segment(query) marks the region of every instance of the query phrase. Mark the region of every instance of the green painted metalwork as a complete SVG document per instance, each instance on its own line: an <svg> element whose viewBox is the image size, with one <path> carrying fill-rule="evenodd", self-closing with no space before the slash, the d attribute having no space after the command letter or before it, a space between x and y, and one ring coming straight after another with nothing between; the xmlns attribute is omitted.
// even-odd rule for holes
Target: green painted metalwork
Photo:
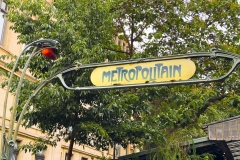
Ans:
<svg viewBox="0 0 240 160"><path fill-rule="evenodd" d="M66 89L79 91L94 90L118 89L128 88L143 87L161 86L172 85L192 84L203 83L207 83L221 81L227 78L237 67L240 63L240 55L239 55L221 50L215 49L211 49L210 52L195 52L190 54L178 55L174 56L162 57L150 59L141 59L122 61L118 61L109 63L83 64L85 65L79 64L77 64L66 68L60 71L54 75L51 79L54 78L58 77L63 85ZM163 82L157 82L138 84L121 85L105 86L94 86L76 87L74 88L70 87L65 83L63 74L74 71L81 71L84 69L94 68L106 66L110 66L126 64L130 64L144 62L148 62L159 61L176 59L189 58L197 58L199 57L208 57L213 59L218 58L222 58L229 59L233 60L233 64L231 69L224 75L220 77L216 78L198 79L193 79L177 81Z"/></svg>
<svg viewBox="0 0 240 160"><path fill-rule="evenodd" d="M41 39L30 43L24 49L17 58L15 62L14 66L12 70L9 78L8 81L7 89L6 90L4 103L3 108L2 126L1 137L4 139L1 141L1 145L0 156L2 157L1 159L5 160L5 159L9 160L13 153L13 148L16 140L16 136L18 132L18 130L15 130L14 133L15 138L12 138L14 125L14 122L16 114L17 104L19 96L21 90L22 82L23 79L27 69L32 57L36 56L39 52L35 52L35 50L31 53L27 62L25 65L24 69L23 69L17 89L15 97L15 102L13 108L12 114L11 116L9 130L8 134L8 138L6 138L5 127L6 116L7 102L10 88L12 81L13 76L16 69L21 56L22 56L25 51L31 47L38 47L42 48L44 46L50 46L54 48L58 48L59 46L59 42L55 40L49 39ZM21 122L20 120L19 124Z"/></svg>
<svg viewBox="0 0 240 160"><path fill-rule="evenodd" d="M41 82L41 83L33 92L26 102L24 106L20 116L14 133L13 140L8 140L5 135L5 129L1 137L4 139L4 144L2 144L2 159L8 159L10 156L11 158L13 145L15 143L17 134L23 117L32 98L35 97L38 92L47 84L52 80L56 78L59 78L62 84L66 89L78 91L102 90L115 89L134 88L145 87L178 85L191 84L203 83L207 83L221 81L227 78L237 67L240 63L240 55L235 54L221 50L213 49L208 52L197 52L190 54L179 55L173 56L144 59L129 60L121 61L117 61L109 63L104 63L82 64L78 63L67 67L57 72L53 75L47 79ZM67 86L64 80L64 74L69 73L75 71L81 71L85 69L101 67L127 64L131 64L143 62L147 62L160 61L176 59L189 58L197 58L199 57L208 57L213 59L218 58L223 58L233 60L233 63L231 68L226 74L222 76L217 78L197 79L193 79L177 81L161 82L157 82L138 84L123 85L103 86L94 86L76 87L74 88ZM36 45L30 44L28 47ZM13 74L15 69L13 69L12 74ZM50 42L54 42L51 39ZM49 40L42 41L45 42ZM55 45L55 40L54 43ZM5 128L5 124L4 127Z"/></svg>

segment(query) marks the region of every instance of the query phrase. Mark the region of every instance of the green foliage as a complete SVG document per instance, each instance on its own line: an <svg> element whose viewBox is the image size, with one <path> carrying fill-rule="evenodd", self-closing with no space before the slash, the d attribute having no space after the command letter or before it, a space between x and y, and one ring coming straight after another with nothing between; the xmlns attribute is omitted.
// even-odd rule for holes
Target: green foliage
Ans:
<svg viewBox="0 0 240 160"><path fill-rule="evenodd" d="M28 4L24 1L14 1L8 0L9 12L8 17L9 21L14 22L14 25L10 28L19 33L19 43L28 43L40 38L50 38L58 40L61 45L61 50L60 57L55 61L47 60L40 56L35 56L31 62L29 68L33 76L39 79L43 80L64 67L72 64L78 62L86 64L90 63L103 62L107 59L112 60L123 59L124 55L107 50L115 47L112 36L113 36L114 26L112 16L109 11L111 7L111 2L95 0L90 1L86 0L69 2L61 0L50 4L45 1L32 1ZM115 125L122 120L129 119L133 113L129 113L127 117L122 116L126 109L116 111L120 104L114 107L115 110L108 111L110 105L103 103L105 95L112 96L111 103L115 101L114 96L107 91L97 91L91 92L87 91L81 92L74 92L64 89L58 80L53 80L36 95L32 100L31 105L33 106L24 117L24 126L29 127L36 125L43 131L62 139L69 140L69 135L68 128L71 126L73 130L72 134L75 138L77 143L105 149L111 144L112 145L117 136L113 134L116 126L124 135L128 135L123 130L125 128L133 133L130 127L130 120L127 128L122 121L121 128ZM83 70L85 71L64 75L68 84L79 86L86 86L91 85L89 79L91 70ZM40 84L25 81L23 86L20 98L23 104L33 89ZM27 54L33 50L29 49L22 57L19 64L21 69L26 61ZM32 145L23 147L28 150L34 147L37 151L39 145L30 144ZM17 79L13 81L12 93L16 87ZM126 145L128 142L126 138L123 142L117 141Z"/></svg>
<svg viewBox="0 0 240 160"><path fill-rule="evenodd" d="M0 76L6 76L7 75L7 71L2 69L1 67L0 70ZM2 89L4 87L3 83L2 85Z"/></svg>
<svg viewBox="0 0 240 160"><path fill-rule="evenodd" d="M240 34L239 29L239 5L236 1L220 0L187 1L177 0L173 1L143 0L117 0L113 1L97 0L59 0L50 4L43 0L32 0L32 2L8 0L9 8L8 20L15 24L10 28L19 34L19 43L28 43L41 38L50 38L58 40L61 45L61 53L56 61L47 60L41 56L36 56L31 62L29 68L33 76L40 80L45 79L59 70L74 63L81 63L86 64L103 62L107 59L111 61L133 58L145 58L189 53L195 51L207 51L211 48L217 48L238 54L240 49L239 42ZM164 159L170 159L174 154L181 159L189 158L185 149L180 148L180 143L193 138L200 137L206 134L201 128L202 124L234 116L239 115L240 94L239 71L239 67L226 81L206 84L141 88L105 91L71 91L64 89L58 80L53 80L36 95L30 104L34 107L25 115L24 126L29 127L35 124L43 131L62 139L69 139L68 127L72 126L73 130L72 134L75 138L77 143L104 149L117 143L125 147L129 142L140 146L144 145L145 149L159 146L159 156ZM219 77L228 71L232 63L226 60L215 60L204 58L194 59L198 72L192 77L197 79ZM91 69L64 75L67 83L72 86L87 86L92 85L89 80ZM120 34L119 38L125 40L130 48L129 53L113 52L120 49L112 42L115 34ZM25 81L20 99L23 103L31 92L40 83L33 83ZM22 68L28 53L33 50L28 50L20 61L19 68ZM16 78L11 89L13 93L17 83ZM203 154L200 158L207 159ZM30 145L25 148L31 149Z"/></svg>
<svg viewBox="0 0 240 160"><path fill-rule="evenodd" d="M207 51L211 48L217 48L239 54L239 39L240 33L237 29L239 25L239 3L235 1L220 0L208 1L183 1L179 0L173 1L130 1L120 0L115 2L115 7L113 11L115 14L117 32L124 35L120 37L127 41L129 45L136 43L140 44L135 49L135 53L130 51L130 57L135 58L143 58L181 54L192 52ZM239 115L239 103L238 99L239 91L239 81L237 77L239 76L239 67L226 81L216 83L178 86L172 87L155 87L135 90L135 94L141 93L139 100L147 105L152 107L150 116L142 113L141 118L143 125L148 126L149 131L152 130L162 134L152 134L148 135L149 139L145 140L145 143L150 145L149 147L158 146L162 147L161 156L168 156L163 159L170 159L173 152L166 144L180 140L184 140L199 137L206 134L201 128L202 124L224 119L228 117ZM213 60L204 58L194 60L197 67L197 71L193 78L198 79L219 77L226 73L230 69L232 62L217 59ZM180 132L182 136L173 136ZM154 141L156 145L151 145ZM177 149L176 154L180 153Z"/></svg>
<svg viewBox="0 0 240 160"><path fill-rule="evenodd" d="M101 157L97 157L98 160L110 160L112 159L103 155ZM92 159L94 159L93 157Z"/></svg>
<svg viewBox="0 0 240 160"><path fill-rule="evenodd" d="M35 155L40 151L46 150L47 149L47 145L56 146L56 141L49 140L51 139L49 137L45 137L43 138L37 138L34 143L31 142L28 144L21 145L19 148L19 150L24 150L25 152L25 153L29 151L30 153L31 151L33 155Z"/></svg>

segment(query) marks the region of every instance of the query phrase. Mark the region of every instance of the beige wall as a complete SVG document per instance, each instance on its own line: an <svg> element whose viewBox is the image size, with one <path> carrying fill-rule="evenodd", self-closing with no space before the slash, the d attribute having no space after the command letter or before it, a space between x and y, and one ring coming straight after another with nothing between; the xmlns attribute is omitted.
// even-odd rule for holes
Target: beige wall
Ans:
<svg viewBox="0 0 240 160"><path fill-rule="evenodd" d="M17 34L10 30L9 29L9 28L11 24L7 22L6 29L3 46L2 44L0 47L0 55L19 55L23 48L21 44L17 44ZM90 160L92 156L93 157L102 156L102 155L112 157L113 151L112 147L108 150L110 151L104 151L106 152L96 150L93 148L86 146L82 146L74 145L73 151L73 155L72 160L81 160L82 157L87 158ZM45 160L65 160L65 154L67 153L68 147L69 144L63 141L62 141L58 143L56 147L53 147L49 146L47 150L44 151ZM19 130L18 136L17 139L19 141L19 145L26 144L30 142L35 140L37 137L41 137L44 136L38 128L33 126L32 128L26 129L25 128L21 126ZM10 109L14 101L14 97L13 95L9 95L8 100L7 111L6 118L7 116L6 125L6 129L8 129L9 124L9 120L11 116ZM5 89L0 88L0 125L2 125L2 113L5 94ZM34 160L35 156L30 153L26 153L22 151L20 151L18 155L18 160ZM122 148L120 148L120 155L124 155L127 154L132 153L130 145L126 150ZM10 60L1 61L0 59L0 69L3 69L9 71L4 65L5 62L9 62ZM35 79L29 75L26 76L30 80L35 81ZM3 80L4 76L0 77L0 84ZM16 75L20 75L22 73L17 71ZM124 42L121 41L122 46ZM1 142L2 138L0 138Z"/></svg>

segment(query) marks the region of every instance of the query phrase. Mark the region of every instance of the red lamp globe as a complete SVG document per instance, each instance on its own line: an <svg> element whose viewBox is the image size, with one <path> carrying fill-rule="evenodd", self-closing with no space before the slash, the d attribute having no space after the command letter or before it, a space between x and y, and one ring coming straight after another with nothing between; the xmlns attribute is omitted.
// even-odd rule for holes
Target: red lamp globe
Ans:
<svg viewBox="0 0 240 160"><path fill-rule="evenodd" d="M42 48L41 52L43 56L49 59L55 60L56 58L56 50L52 48L45 47L43 48Z"/></svg>

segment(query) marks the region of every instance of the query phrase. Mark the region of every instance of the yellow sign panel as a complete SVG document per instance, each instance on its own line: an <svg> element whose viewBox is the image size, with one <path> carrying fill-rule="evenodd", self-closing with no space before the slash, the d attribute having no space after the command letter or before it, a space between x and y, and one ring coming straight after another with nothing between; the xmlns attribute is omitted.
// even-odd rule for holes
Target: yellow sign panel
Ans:
<svg viewBox="0 0 240 160"><path fill-rule="evenodd" d="M96 86L108 86L112 85L133 84L138 84L145 83L158 82L171 81L186 80L192 77L194 74L196 70L196 66L195 66L194 62L188 59L177 59L173 60L159 61L139 63L119 65L95 68L91 74L91 82Z"/></svg>

